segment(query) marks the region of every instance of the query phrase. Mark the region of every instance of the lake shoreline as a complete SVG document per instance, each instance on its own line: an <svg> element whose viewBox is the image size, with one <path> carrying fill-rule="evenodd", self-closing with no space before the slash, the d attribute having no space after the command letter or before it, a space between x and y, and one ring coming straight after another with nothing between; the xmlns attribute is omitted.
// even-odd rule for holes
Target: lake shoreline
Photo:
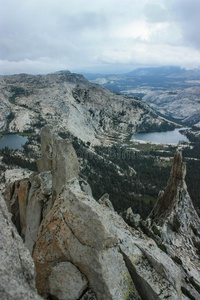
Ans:
<svg viewBox="0 0 200 300"><path fill-rule="evenodd" d="M19 150L23 151L24 150L23 147L28 140L28 138L15 133L8 133L4 134L1 134L0 137L0 149L5 149L6 147L15 150Z"/></svg>
<svg viewBox="0 0 200 300"><path fill-rule="evenodd" d="M187 127L180 127L178 128L173 129L175 130L157 132L139 133L132 135L130 141L134 142L145 143L164 144L178 145L181 142L185 143L189 143L190 142L189 140L184 133L185 130L189 130L191 128Z"/></svg>

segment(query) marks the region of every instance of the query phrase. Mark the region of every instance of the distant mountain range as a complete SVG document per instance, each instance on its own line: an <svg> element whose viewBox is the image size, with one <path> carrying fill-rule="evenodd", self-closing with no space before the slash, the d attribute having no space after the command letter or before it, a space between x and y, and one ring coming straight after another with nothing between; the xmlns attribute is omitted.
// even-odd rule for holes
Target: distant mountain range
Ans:
<svg viewBox="0 0 200 300"><path fill-rule="evenodd" d="M111 90L117 93L132 96L137 96L150 105L155 110L168 118L172 118L187 125L193 125L200 126L200 69L187 70L179 67L171 66L167 67L147 68L140 68L124 74L119 75L117 74L108 75L100 74L94 74L82 73L86 78L94 83L98 83Z"/></svg>

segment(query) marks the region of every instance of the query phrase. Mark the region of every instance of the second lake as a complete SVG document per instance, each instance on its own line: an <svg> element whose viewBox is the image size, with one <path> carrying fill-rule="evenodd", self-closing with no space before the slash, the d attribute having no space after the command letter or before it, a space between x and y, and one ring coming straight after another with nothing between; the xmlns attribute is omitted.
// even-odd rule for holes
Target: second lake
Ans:
<svg viewBox="0 0 200 300"><path fill-rule="evenodd" d="M164 143L174 144L178 144L180 141L189 142L188 138L184 135L180 133L180 130L188 129L190 128L177 128L171 131L154 132L146 133L139 133L132 136L132 139L140 140L148 142L157 143L161 143L166 144Z"/></svg>
<svg viewBox="0 0 200 300"><path fill-rule="evenodd" d="M2 149L6 147L16 150L23 150L23 146L26 142L28 140L27 137L20 136L16 134L6 134L4 135L3 136L1 140L0 138L0 149Z"/></svg>

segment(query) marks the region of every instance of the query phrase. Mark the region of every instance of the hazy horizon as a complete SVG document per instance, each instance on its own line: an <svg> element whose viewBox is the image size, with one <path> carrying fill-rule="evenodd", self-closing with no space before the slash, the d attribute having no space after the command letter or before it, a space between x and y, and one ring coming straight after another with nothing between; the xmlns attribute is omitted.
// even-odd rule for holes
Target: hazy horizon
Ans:
<svg viewBox="0 0 200 300"><path fill-rule="evenodd" d="M139 0L76 0L72 1L68 0L0 0L0 74L5 75L22 73L37 74L45 74L61 70L68 70L75 72L125 73L140 67L178 66L188 69L198 68L200 64L200 45L199 28L200 0Z"/></svg>

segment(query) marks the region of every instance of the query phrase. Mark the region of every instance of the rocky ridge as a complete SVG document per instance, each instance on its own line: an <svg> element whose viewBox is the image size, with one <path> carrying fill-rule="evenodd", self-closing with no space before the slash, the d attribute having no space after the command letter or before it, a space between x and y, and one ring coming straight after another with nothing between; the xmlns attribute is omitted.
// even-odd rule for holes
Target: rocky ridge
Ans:
<svg viewBox="0 0 200 300"><path fill-rule="evenodd" d="M133 98L127 98L121 95L118 95L96 84L92 84L81 75L61 72L57 74L41 75L34 76L25 74L6 76L0 76L0 112L1 116L0 121L0 131L7 129L12 132L28 130L33 130L37 132L46 123L50 124L58 128L58 131L66 132L67 130L84 141L88 141L94 144L99 144L101 139L109 139L109 135L123 138L138 131L170 129L175 125L160 117L149 107L145 104Z"/></svg>
<svg viewBox="0 0 200 300"><path fill-rule="evenodd" d="M200 123L200 101L199 94L200 90L198 85L196 86L190 87L182 89L180 88L164 91L160 90L156 91L146 90L146 94L143 98L143 102L144 101L149 104L152 108L161 113L167 117L172 117L183 122L187 124L195 125L195 126L199 127Z"/></svg>
<svg viewBox="0 0 200 300"><path fill-rule="evenodd" d="M58 299L95 299L108 300L173 299L199 299L199 260L197 255L199 239L199 220L191 203L184 180L185 168L182 162L181 154L177 152L175 158L171 177L164 195L160 196L157 205L147 221L143 222L129 211L129 219L126 215L127 223L115 212L107 194L98 201L95 201L88 185L78 175L76 154L68 140L63 140L48 127L42 129L42 161L38 164L42 172L38 174L33 174L28 178L10 184L5 194L7 204L13 215L13 220L34 258L36 269L36 285L40 294L46 297ZM171 221L182 216L182 225L177 228L171 227ZM170 204L165 211L163 217L159 218L161 206L166 201ZM62 181L62 187L55 185L59 177ZM63 160L62 153L67 153L63 166L60 165ZM57 155L57 145L61 152L61 156ZM132 217L134 222L130 223Z"/></svg>
<svg viewBox="0 0 200 300"><path fill-rule="evenodd" d="M200 101L199 94L200 90L199 86L200 80L200 74L199 69L189 70L185 70L178 67L159 67L157 68L145 68L137 69L129 73L119 75L85 74L86 78L95 83L98 83L112 90L125 95L136 95L143 98L141 99L152 108L166 117L175 119L190 125L200 126Z"/></svg>
<svg viewBox="0 0 200 300"><path fill-rule="evenodd" d="M148 227L154 232L157 241L165 245L167 253L181 266L183 282L183 292L190 294L194 299L198 299L200 296L200 263L199 259L200 249L199 247L200 243L200 225L199 218L195 210L190 197L188 193L185 181L186 169L186 164L182 162L182 156L180 152L176 152L174 159L174 162L170 178L167 185L165 192L161 193L157 202L147 221Z"/></svg>
<svg viewBox="0 0 200 300"><path fill-rule="evenodd" d="M161 191L156 204L146 221L141 221L138 215L134 215L130 209L122 215L128 224L144 232L155 241L158 246L174 260L181 270L182 276L182 291L184 296L188 296L191 299L199 299L200 295L200 263L199 258L200 226L199 218L195 210L190 197L188 193L185 181L186 169L186 165L183 161L181 152L177 151L174 157L174 161L170 177L165 191Z"/></svg>

